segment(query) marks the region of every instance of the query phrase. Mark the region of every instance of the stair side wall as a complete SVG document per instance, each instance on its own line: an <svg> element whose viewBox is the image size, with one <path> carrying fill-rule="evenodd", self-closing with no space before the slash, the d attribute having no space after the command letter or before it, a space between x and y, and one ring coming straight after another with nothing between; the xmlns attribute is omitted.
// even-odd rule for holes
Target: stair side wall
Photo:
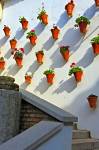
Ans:
<svg viewBox="0 0 99 150"><path fill-rule="evenodd" d="M21 99L21 95L20 93L16 91L6 90L0 89L0 144L6 141L19 133L19 123L20 113Z"/></svg>
<svg viewBox="0 0 99 150"><path fill-rule="evenodd" d="M39 122L43 120L56 121L58 121L53 117L52 117L39 109L31 104L22 99L21 104L21 109L20 124L20 132L21 132L31 127Z"/></svg>

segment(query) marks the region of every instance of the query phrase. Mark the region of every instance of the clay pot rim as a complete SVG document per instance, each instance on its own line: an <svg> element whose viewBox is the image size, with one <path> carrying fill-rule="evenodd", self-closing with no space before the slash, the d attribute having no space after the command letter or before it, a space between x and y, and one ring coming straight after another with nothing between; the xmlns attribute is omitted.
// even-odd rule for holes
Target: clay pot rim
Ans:
<svg viewBox="0 0 99 150"><path fill-rule="evenodd" d="M87 99L92 97L97 98L99 97L93 94L92 94L88 96Z"/></svg>

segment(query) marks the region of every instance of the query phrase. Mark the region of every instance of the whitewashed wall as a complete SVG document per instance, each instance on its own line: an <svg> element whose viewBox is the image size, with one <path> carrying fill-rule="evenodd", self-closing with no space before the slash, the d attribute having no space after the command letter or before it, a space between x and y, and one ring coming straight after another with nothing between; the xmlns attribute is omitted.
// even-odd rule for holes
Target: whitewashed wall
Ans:
<svg viewBox="0 0 99 150"><path fill-rule="evenodd" d="M44 28L37 19L38 10L41 6L42 0L36 0L35 2L32 0L11 0L5 4L4 14L2 22L0 24L0 45L1 55L5 56L6 60L6 69L0 75L10 75L15 77L17 82L21 87L54 104L62 108L63 109L68 111L79 117L79 124L80 128L84 128L88 129L92 131L92 136L99 138L99 126L98 128L99 120L99 105L95 111L90 110L88 106L87 99L86 99L89 94L94 94L99 95L99 55L95 59L91 48L90 39L99 33L99 29L97 28L99 25L99 9L95 9L94 0L86 0L81 1L79 0L75 0L76 6L74 13L74 16L70 19L67 18L64 8L65 4L69 1L65 0L44 0L46 10L49 15L49 24ZM9 43L9 40L15 36L18 41L18 47L25 47L25 52L23 64L24 65L22 69L18 69L14 60L10 53L11 51ZM18 20L20 15L26 17L29 22L29 27L28 31L34 28L38 36L37 46L33 47L31 46L26 38L26 32L21 31L21 25ZM86 15L92 21L88 32L84 38L79 32L79 30L74 28L75 20L78 15ZM84 68L84 78L80 84L76 85L74 78L68 76L69 67L72 62L76 62L77 63ZM50 67L55 68L56 78L54 83L52 86L48 86L47 81L46 83L46 78L43 74L44 71ZM70 58L68 63L65 63L59 51L59 46L64 44L65 45L70 45L71 54L72 54ZM52 40L50 30L54 24L57 24L61 29L60 39L55 42ZM43 48L45 49L45 56L44 65L39 66L36 61L35 52ZM24 76L27 71L31 71L34 73L33 80L32 84L28 86L24 83ZM4 24L5 24L11 27L12 31L11 37L8 39L5 38L2 30ZM90 35L91 31L93 33Z"/></svg>

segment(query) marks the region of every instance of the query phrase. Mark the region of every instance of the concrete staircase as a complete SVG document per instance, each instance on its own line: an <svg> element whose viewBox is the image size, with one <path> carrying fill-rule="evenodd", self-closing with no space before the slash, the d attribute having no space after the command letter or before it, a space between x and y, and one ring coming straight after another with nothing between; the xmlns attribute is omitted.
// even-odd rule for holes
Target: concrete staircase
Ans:
<svg viewBox="0 0 99 150"><path fill-rule="evenodd" d="M99 150L99 140L97 139L91 138L91 134L90 131L84 130L80 130L77 128L77 124L74 124L73 134L72 139L73 139L72 142L72 150Z"/></svg>

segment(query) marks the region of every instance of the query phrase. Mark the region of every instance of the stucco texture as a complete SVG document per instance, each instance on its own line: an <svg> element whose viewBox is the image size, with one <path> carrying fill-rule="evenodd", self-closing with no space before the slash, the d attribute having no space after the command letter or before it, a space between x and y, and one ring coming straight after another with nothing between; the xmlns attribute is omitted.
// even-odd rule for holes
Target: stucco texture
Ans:
<svg viewBox="0 0 99 150"><path fill-rule="evenodd" d="M95 3L94 0L85 0L81 1L79 0L75 0L75 7L74 14L72 18L68 18L64 9L65 5L68 1L66 0L47 0L43 1L46 10L49 16L49 24L45 27L37 20L37 16L40 8L41 8L42 0L36 0L35 2L32 0L11 0L5 4L3 14L3 19L0 25L0 45L1 55L5 56L6 62L6 66L5 70L1 72L1 75L10 75L15 77L16 81L20 86L22 88L54 104L63 109L72 113L77 116L78 116L79 120L79 127L82 128L91 130L93 136L99 138L99 129L98 125L99 123L98 119L99 115L99 105L94 111L89 108L87 101L87 95L94 94L98 95L99 83L99 56L94 57L90 41L93 37L99 33L99 9L95 7ZM24 47L25 51L23 63L23 67L20 69L17 67L12 55L11 56L11 51L9 43L9 40L13 38L15 36L18 41L17 48ZM75 23L75 19L80 15L85 15L90 19L91 23L88 31L86 35L84 36L81 35L78 28L77 29L74 27ZM80 84L76 84L74 77L67 76L69 69L72 62L75 62L82 67L84 71L84 75ZM50 67L55 69L55 75L56 73L54 84L50 86L46 83L46 78L43 74L44 71ZM66 63L63 59L59 51L59 45L70 45L71 55L69 61ZM37 44L33 48L26 37L26 33L31 29L35 29L38 37ZM60 36L58 40L54 42L50 31L52 27L54 23L59 26L61 31L60 32ZM41 50L43 47L45 55L44 63L41 65L37 65L36 59L35 52ZM19 22L19 16L24 16L29 22L29 29L25 32L21 29L21 25ZM31 71L33 74L32 84L28 85L24 83L24 76L27 71ZM10 26L12 34L9 39L5 38L2 30L4 25L4 24Z"/></svg>

